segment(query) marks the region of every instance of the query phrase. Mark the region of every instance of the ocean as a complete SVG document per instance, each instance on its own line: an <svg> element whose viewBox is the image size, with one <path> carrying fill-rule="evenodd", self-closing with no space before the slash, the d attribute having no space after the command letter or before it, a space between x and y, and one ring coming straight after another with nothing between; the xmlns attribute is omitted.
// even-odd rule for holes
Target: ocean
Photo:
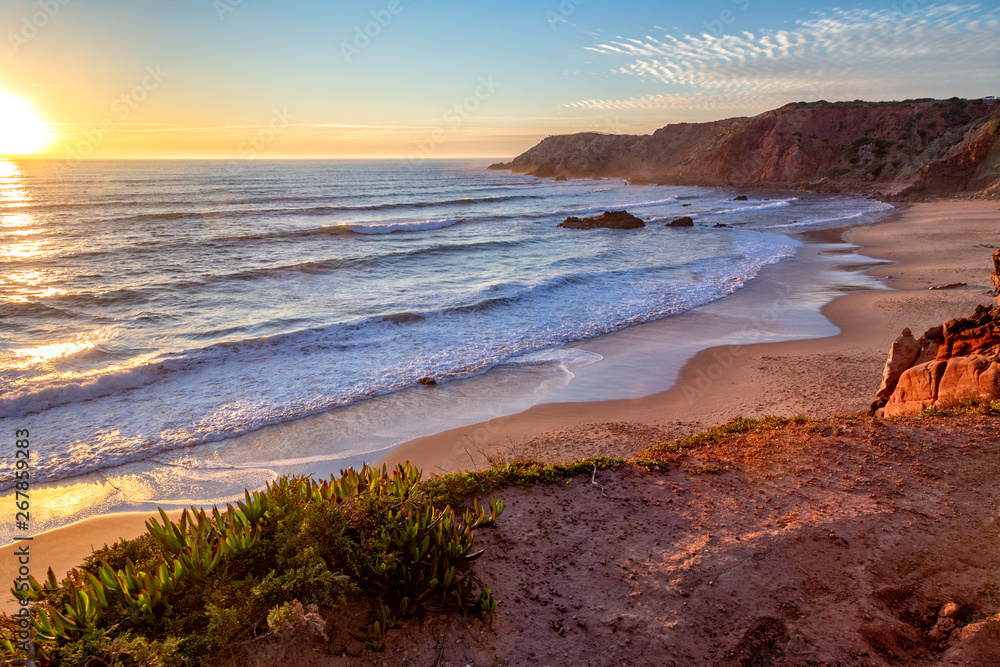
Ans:
<svg viewBox="0 0 1000 667"><path fill-rule="evenodd" d="M732 201L740 192L711 188L629 185L621 179L554 181L484 169L490 161L444 160L412 164L394 161L186 161L0 162L0 434L27 427L40 436L33 442L33 481L52 482L255 431L262 427L370 401L432 379L439 385L513 366L550 366L569 370L601 359L568 344L665 317L726 297L754 278L763 267L794 255L799 244L786 232L877 220L891 207L862 197L792 193L750 194L748 201ZM557 228L564 217L624 208L648 222L644 229L580 231ZM5 451L0 458L0 486L11 487L15 460ZM695 228L666 228L665 223L684 214L695 219Z"/></svg>

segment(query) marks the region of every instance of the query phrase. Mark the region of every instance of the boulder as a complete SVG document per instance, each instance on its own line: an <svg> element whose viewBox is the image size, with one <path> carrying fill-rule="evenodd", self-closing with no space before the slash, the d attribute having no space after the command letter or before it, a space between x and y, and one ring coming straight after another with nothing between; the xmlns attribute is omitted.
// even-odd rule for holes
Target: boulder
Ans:
<svg viewBox="0 0 1000 667"><path fill-rule="evenodd" d="M674 220L666 224L666 227L694 227L694 222L692 218L687 216L685 216Z"/></svg>
<svg viewBox="0 0 1000 667"><path fill-rule="evenodd" d="M731 201L748 201L748 196L744 195L740 195L736 197Z"/></svg>
<svg viewBox="0 0 1000 667"><path fill-rule="evenodd" d="M560 228L589 230L599 228L622 229L631 229L645 227L644 222L639 218L630 214L624 210L619 211L604 211L601 216L587 218L567 217L565 221L559 225Z"/></svg>
<svg viewBox="0 0 1000 667"><path fill-rule="evenodd" d="M902 373L884 411L886 417L916 414L929 408L948 409L956 407L967 401L989 401L1000 397L1000 363L981 355L971 355L927 362L911 368Z"/></svg>
<svg viewBox="0 0 1000 667"><path fill-rule="evenodd" d="M1000 356L1000 306L979 306L971 317L952 320L945 323L941 329L942 342L936 358L940 360L958 356L966 356L972 354L983 354L989 356Z"/></svg>
<svg viewBox="0 0 1000 667"><path fill-rule="evenodd" d="M994 288L997 293L997 301L1000 306L1000 249L998 249L993 255L994 270L991 276Z"/></svg>
<svg viewBox="0 0 1000 667"><path fill-rule="evenodd" d="M422 385L429 386L433 386L437 385L437 381L432 377L426 376L418 379L417 382Z"/></svg>
<svg viewBox="0 0 1000 667"><path fill-rule="evenodd" d="M891 346L888 358L884 366L881 385L876 395L878 399L882 399L886 401L891 397L899 379L903 372L912 367L920 354L923 347L922 343L914 338L909 328L904 328L901 334Z"/></svg>

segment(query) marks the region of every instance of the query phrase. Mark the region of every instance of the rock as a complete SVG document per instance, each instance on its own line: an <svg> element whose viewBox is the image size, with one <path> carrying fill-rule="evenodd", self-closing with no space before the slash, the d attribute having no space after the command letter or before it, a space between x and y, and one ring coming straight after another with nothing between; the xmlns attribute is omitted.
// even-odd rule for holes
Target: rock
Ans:
<svg viewBox="0 0 1000 667"><path fill-rule="evenodd" d="M888 358L884 366L881 385L876 395L878 399L887 401L894 391L898 381L903 372L911 368L921 352L923 345L913 337L909 328L904 328L901 334L891 346Z"/></svg>
<svg viewBox="0 0 1000 667"><path fill-rule="evenodd" d="M1000 356L1000 307L994 306L989 307L979 306L971 317L947 321L941 328L942 341L936 359L942 359L973 354L983 354L989 356ZM932 333L932 329L925 336Z"/></svg>
<svg viewBox="0 0 1000 667"><path fill-rule="evenodd" d="M429 376L421 377L417 382L422 385L429 386L433 386L438 384L435 379Z"/></svg>
<svg viewBox="0 0 1000 667"><path fill-rule="evenodd" d="M991 277L997 296L998 305L1000 305L1000 248L993 255L994 270Z"/></svg>
<svg viewBox="0 0 1000 667"><path fill-rule="evenodd" d="M951 409L967 401L988 401L1000 398L1000 363L978 354L928 362L908 369L900 376L895 389L885 406L885 417L916 414L930 408Z"/></svg>
<svg viewBox="0 0 1000 667"><path fill-rule="evenodd" d="M740 195L736 197L731 201L748 201L748 196L744 195Z"/></svg>
<svg viewBox="0 0 1000 667"><path fill-rule="evenodd" d="M716 228L728 228L729 226L728 224L722 223L717 223L713 226Z"/></svg>
<svg viewBox="0 0 1000 667"><path fill-rule="evenodd" d="M694 227L694 222L692 218L687 216L685 216L674 220L666 224L666 227Z"/></svg>
<svg viewBox="0 0 1000 667"><path fill-rule="evenodd" d="M956 283L952 283L935 286L927 288L930 290L940 290L953 289L967 286L967 283L961 282Z"/></svg>
<svg viewBox="0 0 1000 667"><path fill-rule="evenodd" d="M488 166L487 169L494 170L511 170L514 163L510 162L504 163L495 163Z"/></svg>
<svg viewBox="0 0 1000 667"><path fill-rule="evenodd" d="M560 176L556 176L554 180L558 182L566 181L568 180L566 176L564 175L558 175Z"/></svg>
<svg viewBox="0 0 1000 667"><path fill-rule="evenodd" d="M979 665L1000 664L1000 613L980 621L969 624L952 632L947 650L936 659L936 664L945 665Z"/></svg>
<svg viewBox="0 0 1000 667"><path fill-rule="evenodd" d="M939 617L944 618L949 618L953 619L957 617L960 611L960 606L954 602L949 602L944 605L939 612Z"/></svg>
<svg viewBox="0 0 1000 667"><path fill-rule="evenodd" d="M559 225L560 228L589 230L599 228L622 229L631 229L644 227L645 223L639 218L630 214L624 210L619 211L604 211L601 216L590 218L567 217L565 221Z"/></svg>
<svg viewBox="0 0 1000 667"><path fill-rule="evenodd" d="M682 207L689 207L692 205L690 204L682 204Z"/></svg>

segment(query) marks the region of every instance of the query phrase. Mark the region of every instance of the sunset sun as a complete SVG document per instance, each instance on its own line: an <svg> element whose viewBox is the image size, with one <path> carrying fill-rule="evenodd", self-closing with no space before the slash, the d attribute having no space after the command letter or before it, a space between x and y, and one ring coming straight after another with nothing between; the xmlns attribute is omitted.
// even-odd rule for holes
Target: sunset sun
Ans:
<svg viewBox="0 0 1000 667"><path fill-rule="evenodd" d="M45 147L51 137L49 126L27 100L13 96L0 89L0 155L13 155L37 153Z"/></svg>

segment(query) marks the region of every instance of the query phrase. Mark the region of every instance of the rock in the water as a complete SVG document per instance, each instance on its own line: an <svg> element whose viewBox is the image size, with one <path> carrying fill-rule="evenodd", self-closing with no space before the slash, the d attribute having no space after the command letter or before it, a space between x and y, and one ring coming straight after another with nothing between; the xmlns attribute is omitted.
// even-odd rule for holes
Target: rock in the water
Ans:
<svg viewBox="0 0 1000 667"><path fill-rule="evenodd" d="M713 226L716 228L728 228L729 226L728 224L722 223L717 223Z"/></svg>
<svg viewBox="0 0 1000 667"><path fill-rule="evenodd" d="M435 379L429 376L421 377L417 382L422 385L429 386L433 386L438 384Z"/></svg>
<svg viewBox="0 0 1000 667"><path fill-rule="evenodd" d="M554 180L558 182L566 181L568 180L566 176L564 175L558 175L560 176L556 176Z"/></svg>
<svg viewBox="0 0 1000 667"><path fill-rule="evenodd" d="M731 201L748 201L748 196L744 195L740 195L736 197Z"/></svg>
<svg viewBox="0 0 1000 667"><path fill-rule="evenodd" d="M888 358L883 369L882 383L876 395L878 399L887 400L892 394L902 373L913 366L923 347L921 343L914 338L909 328L905 328L901 334L891 346Z"/></svg>
<svg viewBox="0 0 1000 667"><path fill-rule="evenodd" d="M559 225L560 228L589 230L599 228L622 229L631 229L645 227L644 222L639 218L630 214L624 210L619 211L604 211L601 216L590 218L569 217Z"/></svg>
<svg viewBox="0 0 1000 667"><path fill-rule="evenodd" d="M692 218L687 216L685 216L674 220L666 224L667 227L694 227L694 222Z"/></svg>
<svg viewBox="0 0 1000 667"><path fill-rule="evenodd" d="M487 169L496 170L508 170L512 169L512 162L502 163L495 163L488 166Z"/></svg>

